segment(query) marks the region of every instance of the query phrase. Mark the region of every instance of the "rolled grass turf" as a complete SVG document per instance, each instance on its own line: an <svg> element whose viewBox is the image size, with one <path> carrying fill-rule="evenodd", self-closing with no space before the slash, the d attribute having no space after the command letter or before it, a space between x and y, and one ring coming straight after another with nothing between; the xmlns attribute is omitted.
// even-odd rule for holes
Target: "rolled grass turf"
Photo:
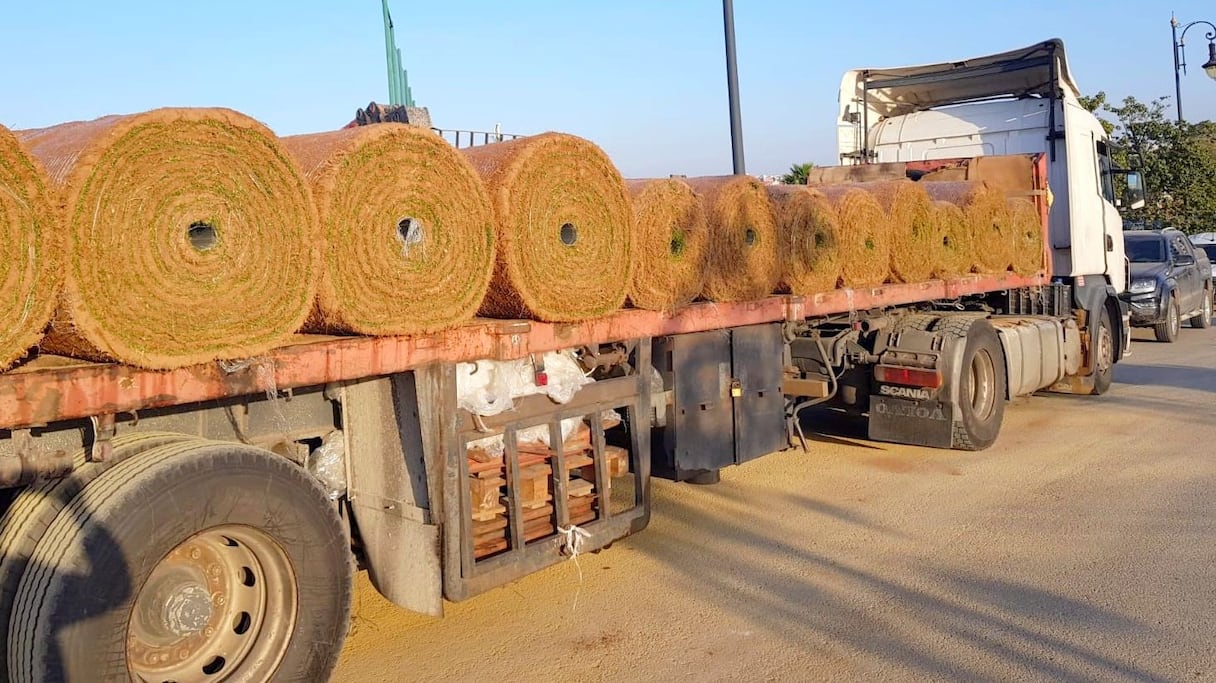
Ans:
<svg viewBox="0 0 1216 683"><path fill-rule="evenodd" d="M0 125L0 318L5 322L0 329L0 371L9 368L39 342L58 302L63 274L61 259L61 224L43 168L28 152L24 145L6 128Z"/></svg>
<svg viewBox="0 0 1216 683"><path fill-rule="evenodd" d="M671 312L695 300L701 293L705 285L709 235L705 207L688 182L675 178L626 181L632 203L636 242L636 264L633 269L628 296L629 301L635 308Z"/></svg>
<svg viewBox="0 0 1216 683"><path fill-rule="evenodd" d="M321 224L321 270L316 309L305 327L311 331L376 335L401 335L433 332L449 328L473 317L484 299L492 272L496 237L489 197L480 178L464 156L431 130L397 123L384 123L316 134L287 137L283 141L309 180Z"/></svg>
<svg viewBox="0 0 1216 683"><path fill-rule="evenodd" d="M629 197L619 172L599 147L574 135L547 133L462 150L486 184L493 209L498 242L493 278L480 311L482 315L500 318L527 318L555 322L580 321L604 316L623 306L631 280L636 242Z"/></svg>
<svg viewBox="0 0 1216 683"><path fill-rule="evenodd" d="M108 117L18 133L47 170L52 184L60 192L66 233L65 283L61 306L42 345L45 350L79 357L118 361L149 368L172 368L215 360L257 356L286 341L298 330L313 306L317 283L317 222L308 187L294 160L266 127L246 116L227 109L162 109L140 114Z"/></svg>
<svg viewBox="0 0 1216 683"><path fill-rule="evenodd" d="M842 271L840 252L840 224L835 208L821 191L802 185L770 185L768 190L774 206L779 230L782 259L782 289L796 295L811 295L834 290L838 286Z"/></svg>
<svg viewBox="0 0 1216 683"><path fill-rule="evenodd" d="M687 182L701 195L707 215L709 225L708 268L704 296L711 301L726 302L759 299L773 294L779 285L782 274L777 223L772 204L764 185L758 180L749 176L694 177Z"/></svg>

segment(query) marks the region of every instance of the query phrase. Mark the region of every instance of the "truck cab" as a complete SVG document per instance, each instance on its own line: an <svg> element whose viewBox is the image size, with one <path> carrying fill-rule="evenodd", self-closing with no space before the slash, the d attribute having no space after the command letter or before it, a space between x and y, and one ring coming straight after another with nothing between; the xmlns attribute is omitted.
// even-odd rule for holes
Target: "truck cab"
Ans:
<svg viewBox="0 0 1216 683"><path fill-rule="evenodd" d="M1071 76L1062 41L1053 39L1025 48L983 57L923 66L853 69L843 76L839 100L838 149L842 165L873 164L1018 154L1045 154L1048 161L1049 235L1053 281L1071 284L1076 305L1094 315L1106 308L1113 321L1122 320L1121 350L1127 349L1130 332L1126 308L1117 298L1128 286L1128 267L1124 252L1117 186L1125 184L1129 191L1122 194L1132 202L1143 201L1139 174L1116 170L1111 163L1109 139L1099 120L1079 103L1080 92Z"/></svg>

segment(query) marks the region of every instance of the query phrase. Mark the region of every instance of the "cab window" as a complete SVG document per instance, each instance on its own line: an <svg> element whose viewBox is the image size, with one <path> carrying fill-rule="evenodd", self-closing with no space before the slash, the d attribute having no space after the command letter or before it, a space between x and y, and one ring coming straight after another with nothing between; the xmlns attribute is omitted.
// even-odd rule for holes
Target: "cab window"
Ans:
<svg viewBox="0 0 1216 683"><path fill-rule="evenodd" d="M1186 238L1181 236L1175 236L1170 241L1171 259L1177 261L1180 257L1190 257L1190 251L1188 247Z"/></svg>
<svg viewBox="0 0 1216 683"><path fill-rule="evenodd" d="M1112 174L1112 164L1110 159L1108 146L1105 142L1096 141L1096 149L1098 164L1098 174L1099 190L1102 196L1109 202L1114 204L1116 199Z"/></svg>

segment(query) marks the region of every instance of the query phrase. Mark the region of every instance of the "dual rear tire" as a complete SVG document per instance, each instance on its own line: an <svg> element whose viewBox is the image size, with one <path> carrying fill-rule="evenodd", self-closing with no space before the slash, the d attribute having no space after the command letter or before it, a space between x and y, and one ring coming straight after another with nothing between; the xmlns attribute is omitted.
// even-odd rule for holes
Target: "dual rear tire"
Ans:
<svg viewBox="0 0 1216 683"><path fill-rule="evenodd" d="M0 618L8 611L7 660L10 681L87 680L207 681L326 680L336 662L349 621L352 567L349 537L333 503L310 476L294 464L259 448L180 437L163 436L140 443L116 444L115 454L126 458L109 467L88 463L63 480L24 490L0 524Z"/></svg>

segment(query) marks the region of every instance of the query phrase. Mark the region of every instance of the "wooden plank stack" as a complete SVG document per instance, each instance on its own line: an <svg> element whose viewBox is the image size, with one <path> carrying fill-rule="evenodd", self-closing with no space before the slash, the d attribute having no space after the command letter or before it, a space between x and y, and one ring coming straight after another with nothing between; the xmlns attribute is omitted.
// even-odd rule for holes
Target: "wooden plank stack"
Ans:
<svg viewBox="0 0 1216 683"><path fill-rule="evenodd" d="M469 447L468 463L474 558L482 559L508 549L510 534L510 494L503 456L492 457L481 447ZM553 476L555 462L554 453L545 443L522 441L517 444L519 456L519 490L513 493L520 499L525 543L556 534ZM563 444L563 463L570 525L584 525L598 518L601 489L596 482L594 452L590 427L583 421ZM611 477L628 474L629 452L623 448L608 445L605 450L605 464ZM619 420L605 420L605 427L614 426ZM610 480L602 488L606 491L610 485Z"/></svg>

